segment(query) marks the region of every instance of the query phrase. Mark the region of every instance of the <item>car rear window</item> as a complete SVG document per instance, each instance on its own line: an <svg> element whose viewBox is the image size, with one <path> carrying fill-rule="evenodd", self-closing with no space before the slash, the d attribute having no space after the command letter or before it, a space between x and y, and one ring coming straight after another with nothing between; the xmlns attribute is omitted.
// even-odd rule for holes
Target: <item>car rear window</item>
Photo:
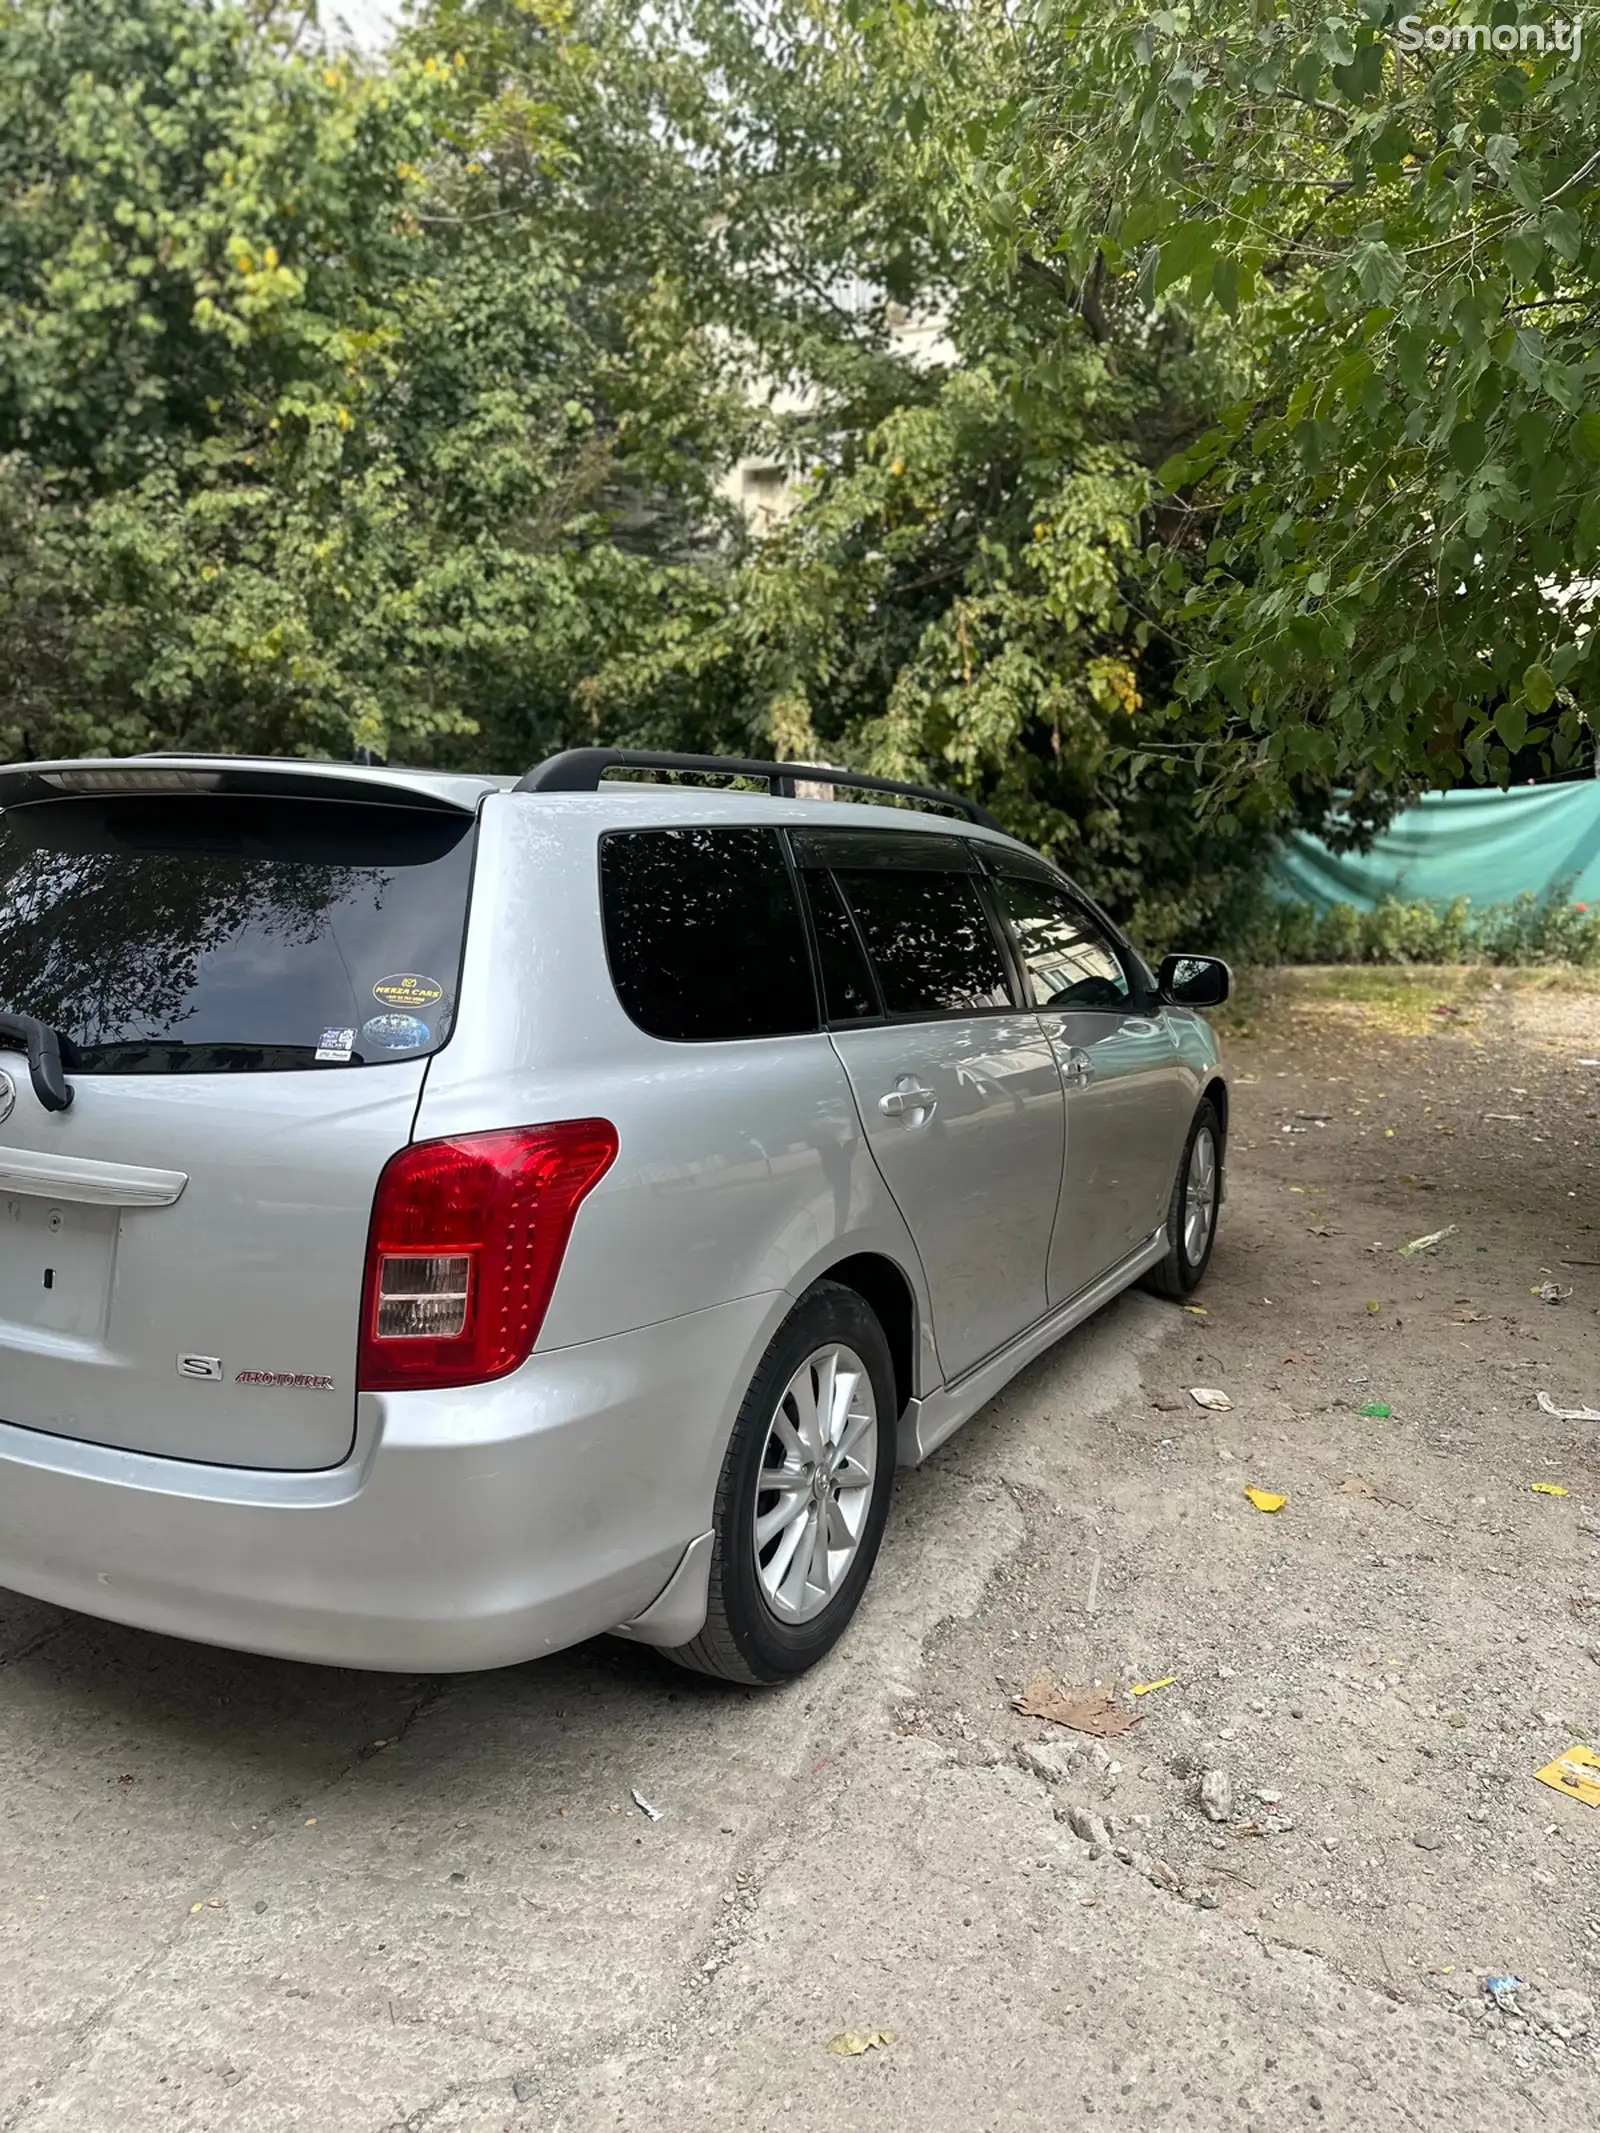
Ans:
<svg viewBox="0 0 1600 2133"><path fill-rule="evenodd" d="M677 1041L710 1041L782 1036L817 1029L818 1015L804 928L791 872L776 832L758 828L688 827L609 833L601 844L602 902L608 960L618 997L631 1019L652 1036Z"/></svg>
<svg viewBox="0 0 1600 2133"><path fill-rule="evenodd" d="M137 1074L344 1068L423 1056L444 1043L454 1016L470 883L474 822L465 815L400 806L194 795L67 799L14 807L0 817L0 1006L39 1017L58 1030L75 1071Z"/></svg>

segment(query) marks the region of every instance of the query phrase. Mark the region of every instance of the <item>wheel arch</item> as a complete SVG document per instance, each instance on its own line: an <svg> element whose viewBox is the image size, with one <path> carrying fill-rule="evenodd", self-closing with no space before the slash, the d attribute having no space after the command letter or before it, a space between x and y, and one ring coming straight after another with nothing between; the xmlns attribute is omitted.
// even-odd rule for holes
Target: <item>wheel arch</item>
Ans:
<svg viewBox="0 0 1600 2133"><path fill-rule="evenodd" d="M1222 1153L1225 1159L1229 1129L1229 1089L1221 1074L1211 1077L1202 1091L1202 1098L1211 1102L1217 1113L1222 1139Z"/></svg>
<svg viewBox="0 0 1600 2133"><path fill-rule="evenodd" d="M900 1265L882 1253L868 1251L854 1254L817 1271L812 1279L828 1281L854 1290L871 1308L883 1329L895 1374L897 1413L903 1414L909 1401L917 1395L918 1307L915 1289Z"/></svg>

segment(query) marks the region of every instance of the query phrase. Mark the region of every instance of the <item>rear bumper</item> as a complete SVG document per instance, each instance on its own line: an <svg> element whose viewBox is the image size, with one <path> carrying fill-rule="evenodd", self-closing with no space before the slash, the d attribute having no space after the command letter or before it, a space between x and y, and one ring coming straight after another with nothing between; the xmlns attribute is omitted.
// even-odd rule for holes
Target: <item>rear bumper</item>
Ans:
<svg viewBox="0 0 1600 2133"><path fill-rule="evenodd" d="M710 1517L717 1470L749 1373L787 1298L758 1296L597 1342L535 1355L521 1371L493 1385L445 1394L363 1395L355 1451L347 1464L321 1473L259 1473L132 1454L0 1424L0 1584L47 1602L166 1634L294 1659L403 1672L477 1669L519 1662L624 1624L651 1606Z"/></svg>

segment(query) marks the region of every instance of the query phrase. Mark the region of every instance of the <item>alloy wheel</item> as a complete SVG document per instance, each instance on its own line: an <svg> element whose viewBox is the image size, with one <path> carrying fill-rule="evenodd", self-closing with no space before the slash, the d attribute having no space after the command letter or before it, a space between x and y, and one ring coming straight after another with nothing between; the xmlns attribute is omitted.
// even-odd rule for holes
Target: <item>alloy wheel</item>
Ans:
<svg viewBox="0 0 1600 2133"><path fill-rule="evenodd" d="M877 1478L878 1418L871 1376L861 1358L849 1347L836 1343L817 1349L794 1374L774 1410L759 1472L753 1518L758 1585L767 1608L780 1623L808 1622L824 1609L854 1562L868 1519Z"/></svg>
<svg viewBox="0 0 1600 2133"><path fill-rule="evenodd" d="M1209 1127L1202 1126L1196 1134L1190 1151L1185 1182L1183 1210L1183 1245L1185 1257L1190 1267L1198 1267L1204 1257L1215 1217L1218 1178L1215 1140Z"/></svg>

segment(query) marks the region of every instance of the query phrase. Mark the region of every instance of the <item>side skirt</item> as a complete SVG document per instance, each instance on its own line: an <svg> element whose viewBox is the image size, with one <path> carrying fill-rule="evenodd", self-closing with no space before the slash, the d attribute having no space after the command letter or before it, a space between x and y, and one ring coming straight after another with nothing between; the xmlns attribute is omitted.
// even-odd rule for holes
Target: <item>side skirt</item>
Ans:
<svg viewBox="0 0 1600 2133"><path fill-rule="evenodd" d="M900 1419L898 1453L900 1465L918 1466L1016 1374L1162 1259L1169 1247L1165 1224L1147 1240L1089 1287L1030 1326L1007 1346L978 1363L956 1380L919 1399L909 1401Z"/></svg>

